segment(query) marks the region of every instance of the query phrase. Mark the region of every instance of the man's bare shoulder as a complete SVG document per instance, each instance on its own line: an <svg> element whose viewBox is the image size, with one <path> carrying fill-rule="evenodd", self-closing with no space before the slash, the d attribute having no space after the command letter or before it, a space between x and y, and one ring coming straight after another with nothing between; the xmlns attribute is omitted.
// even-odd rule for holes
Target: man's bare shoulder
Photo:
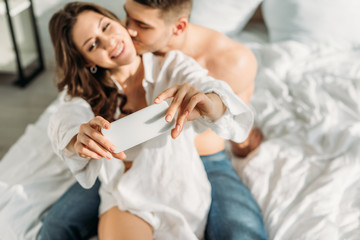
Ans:
<svg viewBox="0 0 360 240"><path fill-rule="evenodd" d="M205 64L207 68L211 67L222 68L226 66L227 70L230 66L229 65L230 62L232 66L236 67L237 64L241 64L249 58L253 58L253 53L245 46L238 42L233 40L219 32L204 27L193 25L195 34L198 38L197 42L202 44L198 48L200 52L198 56L201 62Z"/></svg>
<svg viewBox="0 0 360 240"><path fill-rule="evenodd" d="M196 54L193 56L197 62L205 68L209 70L209 75L215 78L223 80L230 84L230 85L238 96L242 98L246 102L248 102L251 96L253 90L255 77L257 70L257 63L256 58L252 51L242 44L233 40L226 36L216 31L199 26L193 24L192 29L192 40L196 39L193 43L192 49L196 49Z"/></svg>

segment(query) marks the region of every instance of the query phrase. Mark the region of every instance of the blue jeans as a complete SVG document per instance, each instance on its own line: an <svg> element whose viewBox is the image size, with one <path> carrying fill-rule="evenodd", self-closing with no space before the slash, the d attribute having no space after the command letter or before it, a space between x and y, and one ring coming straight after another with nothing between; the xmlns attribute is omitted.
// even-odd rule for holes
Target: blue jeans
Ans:
<svg viewBox="0 0 360 240"><path fill-rule="evenodd" d="M258 206L247 187L242 183L232 166L230 161L226 155L224 150L220 152L212 155L201 157L207 173L207 175L212 187L212 194L211 192L212 201L205 233L205 240L251 240L266 239L266 234L262 217L261 212Z"/></svg>
<svg viewBox="0 0 360 240"><path fill-rule="evenodd" d="M201 157L203 162L210 182L212 187L212 201L207 223L205 235L205 240L249 240L266 239L264 226L260 210L246 186L239 179L224 151L215 154ZM53 205L47 214L43 217L43 224L40 234L40 240L47 240L88 239L97 233L99 199L98 190L100 185L98 181L90 190L83 189L77 182Z"/></svg>
<svg viewBox="0 0 360 240"><path fill-rule="evenodd" d="M93 236L97 236L98 216L98 210L100 202L100 197L98 191L101 183L97 180L91 189L84 189L77 182L64 193L61 198L59 198L42 219L43 224L40 233L40 240L73 240L88 239Z"/></svg>

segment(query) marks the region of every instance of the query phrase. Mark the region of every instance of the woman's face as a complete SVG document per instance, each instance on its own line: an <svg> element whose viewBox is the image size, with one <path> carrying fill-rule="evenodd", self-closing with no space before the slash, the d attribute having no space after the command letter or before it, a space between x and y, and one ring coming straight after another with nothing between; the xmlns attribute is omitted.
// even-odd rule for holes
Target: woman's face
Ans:
<svg viewBox="0 0 360 240"><path fill-rule="evenodd" d="M136 51L129 35L126 29L122 27L118 21L113 20L93 11L84 11L78 15L78 19L73 28L72 33L72 37L76 47L87 61L87 67L96 65L108 69L114 69L120 66L129 64L136 58Z"/></svg>

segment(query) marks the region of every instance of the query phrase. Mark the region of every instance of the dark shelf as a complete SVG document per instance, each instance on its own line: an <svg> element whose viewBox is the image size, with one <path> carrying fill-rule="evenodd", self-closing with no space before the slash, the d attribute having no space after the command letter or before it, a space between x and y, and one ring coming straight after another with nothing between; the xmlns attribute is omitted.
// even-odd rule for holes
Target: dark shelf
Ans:
<svg viewBox="0 0 360 240"><path fill-rule="evenodd" d="M12 46L13 51L16 58L16 66L17 72L11 73L8 71L0 70L1 81L8 81L8 79L14 79L13 82L15 86L24 87L28 84L40 73L44 70L44 65L41 46L35 17L33 8L33 4L32 0L18 1L19 5L18 7L21 11L12 8L9 4L9 0L4 0L5 5L6 15ZM22 55L22 51L21 47L17 38L17 34L20 31L16 29L16 25L12 19L26 11L29 11L25 17L29 17L31 19L26 20L26 24L29 23L32 30L32 34L35 49L34 50L37 54L37 58L25 64L23 59L21 59ZM13 16L14 12L18 15ZM29 31L29 28L24 30Z"/></svg>

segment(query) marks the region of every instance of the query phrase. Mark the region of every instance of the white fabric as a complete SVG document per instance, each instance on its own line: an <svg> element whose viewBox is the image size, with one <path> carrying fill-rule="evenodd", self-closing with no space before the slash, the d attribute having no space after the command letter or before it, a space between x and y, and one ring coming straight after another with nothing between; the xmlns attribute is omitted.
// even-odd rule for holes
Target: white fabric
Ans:
<svg viewBox="0 0 360 240"><path fill-rule="evenodd" d="M352 239L359 239L360 233L360 64L360 47L337 46L320 44L307 45L292 41L275 44L258 45L254 49L259 61L259 71L256 81L256 89L251 101L256 113L256 124L263 131L265 138L259 149L248 157L248 163L244 169L242 160L234 161L235 168L256 199L262 211L269 239L279 240L292 239Z"/></svg>
<svg viewBox="0 0 360 240"><path fill-rule="evenodd" d="M360 20L360 0L315 0L311 1L301 0L265 0L262 6L262 12L269 31L270 38L272 42L288 40L294 40L304 42L330 42L353 43L360 43L360 28L359 24Z"/></svg>
<svg viewBox="0 0 360 240"><path fill-rule="evenodd" d="M157 95L171 86L188 82L205 93L214 92L220 96L228 109L222 118L213 123L200 118L187 124L179 137L175 141L171 138L170 133L161 135L142 144L138 154L133 161L131 169L125 173L123 162L116 159L89 160L70 154L64 149L72 137L75 129L79 129L80 124L87 122L93 117L90 107L84 100L77 98L66 103L51 117L49 127L49 135L55 150L66 162L78 181L84 188L92 187L98 175L101 182L100 193L101 199L100 214L115 206L122 210L130 211L147 221L154 228L154 239L193 239L202 238L211 201L211 191L205 170L194 145L195 133L203 131L210 127L220 136L238 141L244 141L252 127L253 115L245 103L236 96L225 82L216 80L207 76L207 71L203 69L192 59L178 51L174 51L167 54L165 58L155 56L151 54L145 54L143 58L145 70L145 77L143 84L146 94L147 103L151 104Z"/></svg>
<svg viewBox="0 0 360 240"><path fill-rule="evenodd" d="M35 123L28 126L25 132L9 150L0 162L0 240L21 240L36 239L38 233L41 227L41 219L43 215L52 204L76 181L67 167L64 163L52 150L51 144L46 132L50 115L58 108L59 102L57 99L49 106Z"/></svg>
<svg viewBox="0 0 360 240"><path fill-rule="evenodd" d="M224 1L212 0L193 0L193 6L190 18L190 22L195 24L204 26L213 29L222 33L230 37L237 35L245 26L263 0L227 0L226 3Z"/></svg>

